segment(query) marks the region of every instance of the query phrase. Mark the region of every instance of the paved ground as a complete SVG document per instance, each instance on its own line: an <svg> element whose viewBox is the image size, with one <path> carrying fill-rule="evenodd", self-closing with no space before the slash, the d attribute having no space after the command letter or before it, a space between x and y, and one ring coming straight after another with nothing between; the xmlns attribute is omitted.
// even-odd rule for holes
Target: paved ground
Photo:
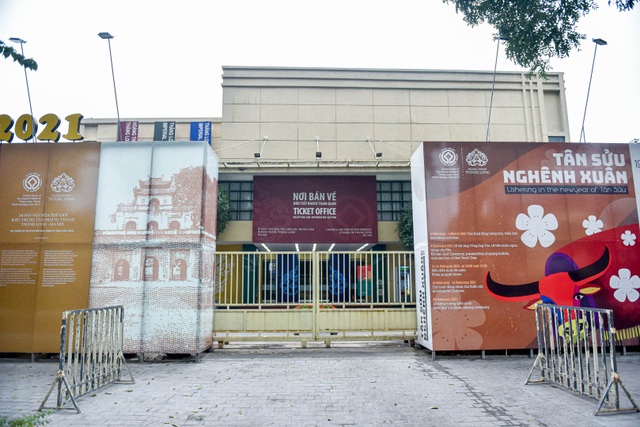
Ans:
<svg viewBox="0 0 640 427"><path fill-rule="evenodd" d="M200 362L168 361L149 363L128 362L136 384L111 384L79 399L80 415L73 410L57 410L47 417L50 426L302 426L376 426L389 424L411 426L610 426L623 427L640 425L640 413L593 416L598 402L547 384L524 385L533 361L527 356L488 355L484 360L477 356L439 356L433 361L430 352L415 349L403 343L335 344L330 349L310 344L305 350L293 345L256 345L233 344L203 355ZM55 377L58 362L36 362L0 359L0 415L15 417L34 413L44 398ZM621 379L636 402L640 402L640 353L617 357ZM55 392L47 403L55 406ZM629 402L625 399L621 403L627 408Z"/></svg>

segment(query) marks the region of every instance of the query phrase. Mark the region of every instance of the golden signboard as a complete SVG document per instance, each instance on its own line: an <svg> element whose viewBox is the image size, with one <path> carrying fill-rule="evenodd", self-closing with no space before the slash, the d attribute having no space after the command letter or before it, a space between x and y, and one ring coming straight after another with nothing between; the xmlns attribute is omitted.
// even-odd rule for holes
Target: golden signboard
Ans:
<svg viewBox="0 0 640 427"><path fill-rule="evenodd" d="M87 308L88 302L91 256L100 144L96 143L78 144L21 144L0 146L0 179L4 188L0 195L0 299L0 352L57 352L59 348L59 333L61 313L66 310Z"/></svg>

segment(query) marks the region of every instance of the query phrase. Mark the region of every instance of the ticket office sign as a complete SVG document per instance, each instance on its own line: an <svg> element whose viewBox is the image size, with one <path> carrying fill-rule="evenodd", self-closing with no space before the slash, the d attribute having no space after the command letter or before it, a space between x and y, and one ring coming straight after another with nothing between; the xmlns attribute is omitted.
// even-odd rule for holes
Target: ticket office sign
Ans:
<svg viewBox="0 0 640 427"><path fill-rule="evenodd" d="M254 181L254 200L253 243L377 243L377 213L375 176L255 176Z"/></svg>

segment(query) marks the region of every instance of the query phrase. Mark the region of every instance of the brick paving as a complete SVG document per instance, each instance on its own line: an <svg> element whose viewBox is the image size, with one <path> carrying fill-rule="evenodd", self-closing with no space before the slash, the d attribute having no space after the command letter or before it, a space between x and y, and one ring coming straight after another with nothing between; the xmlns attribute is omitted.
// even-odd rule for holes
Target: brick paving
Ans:
<svg viewBox="0 0 640 427"><path fill-rule="evenodd" d="M597 401L548 384L524 384L534 360L526 355L454 356L437 356L434 361L430 352L416 349L402 342L394 343L336 343L330 348L310 343L305 350L294 344L232 344L202 355L199 362L183 360L138 363L130 360L128 365L135 379L135 384L110 384L78 399L80 415L73 410L56 410L46 418L49 426L378 426L388 425L421 426L610 426L623 427L640 425L640 413L631 413L593 416ZM0 358L0 415L16 417L35 413L56 376L57 361L36 361ZM640 402L640 354L630 353L617 358L621 379L636 402ZM55 406L56 395L54 391L46 406ZM622 406L628 406L627 399L621 399Z"/></svg>

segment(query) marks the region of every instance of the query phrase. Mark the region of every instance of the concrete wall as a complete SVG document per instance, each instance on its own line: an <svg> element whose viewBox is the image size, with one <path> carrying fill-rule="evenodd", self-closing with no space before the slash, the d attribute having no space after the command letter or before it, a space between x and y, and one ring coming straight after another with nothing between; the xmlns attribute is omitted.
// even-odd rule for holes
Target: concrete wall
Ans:
<svg viewBox="0 0 640 427"><path fill-rule="evenodd" d="M382 160L407 160L422 141L482 141L486 139L491 104L490 141L513 141L546 142L550 136L560 136L570 140L565 100L563 74L551 73L546 80L528 79L524 73L500 72L496 74L495 89L491 100L493 73L487 71L367 70L245 67L223 67L223 115L221 147L234 146L233 153L220 154L222 159L253 159L254 153L262 151L262 160L314 160L317 147L322 153L322 160L367 160L373 158L373 151L382 152Z"/></svg>

